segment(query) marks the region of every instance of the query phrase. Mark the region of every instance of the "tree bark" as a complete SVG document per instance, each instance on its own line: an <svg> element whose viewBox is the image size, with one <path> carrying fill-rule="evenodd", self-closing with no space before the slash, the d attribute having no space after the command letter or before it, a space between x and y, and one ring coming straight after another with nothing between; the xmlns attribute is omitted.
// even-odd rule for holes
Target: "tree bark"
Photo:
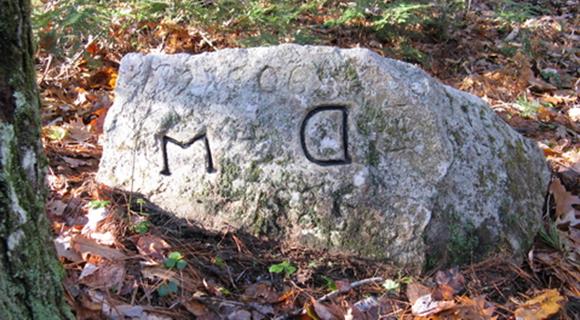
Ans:
<svg viewBox="0 0 580 320"><path fill-rule="evenodd" d="M44 181L44 171L46 162L40 141L40 131L39 98L35 78L33 59L34 51L30 21L31 8L29 0L0 0L0 320L21 319L74 319L66 304L62 283L64 272L56 257L48 221L45 214L44 203L46 192Z"/></svg>

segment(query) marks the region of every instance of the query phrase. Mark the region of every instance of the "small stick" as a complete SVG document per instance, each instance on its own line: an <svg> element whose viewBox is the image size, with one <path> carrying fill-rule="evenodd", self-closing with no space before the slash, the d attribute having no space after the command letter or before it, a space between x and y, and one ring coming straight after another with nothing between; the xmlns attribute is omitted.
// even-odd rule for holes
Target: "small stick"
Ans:
<svg viewBox="0 0 580 320"><path fill-rule="evenodd" d="M331 299L337 296L342 293L345 293L357 287L370 283L377 282L381 282L385 280L381 277L374 277L370 278L361 280L353 282L348 287L341 290L335 290L323 296L316 301L319 302L323 302L327 300ZM295 316L300 314L304 312L304 308L300 308L293 311L286 315L280 316L275 318L275 320L282 320L287 319L291 316Z"/></svg>
<svg viewBox="0 0 580 320"><path fill-rule="evenodd" d="M316 301L318 302L323 302L327 300L331 299L335 297L341 293L345 293L354 288L370 283L377 282L381 282L385 280L381 277L374 277L372 278L366 279L358 281L356 281L350 284L350 286L344 289L340 290L336 290L329 293L323 296Z"/></svg>

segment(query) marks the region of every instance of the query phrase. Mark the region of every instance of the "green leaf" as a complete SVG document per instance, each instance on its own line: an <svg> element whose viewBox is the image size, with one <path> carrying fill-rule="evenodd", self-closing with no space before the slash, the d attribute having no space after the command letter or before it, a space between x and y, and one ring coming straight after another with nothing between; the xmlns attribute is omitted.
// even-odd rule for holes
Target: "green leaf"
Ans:
<svg viewBox="0 0 580 320"><path fill-rule="evenodd" d="M177 284L171 281L169 281L169 282L160 286L157 290L160 297L163 297L173 293L177 293L178 289L178 288Z"/></svg>
<svg viewBox="0 0 580 320"><path fill-rule="evenodd" d="M406 276L402 278L399 281L400 283L407 284L407 285L412 283L413 282L413 278L409 276Z"/></svg>
<svg viewBox="0 0 580 320"><path fill-rule="evenodd" d="M88 207L92 209L96 209L103 208L109 205L110 203L110 201L106 200L93 200L88 203Z"/></svg>
<svg viewBox="0 0 580 320"><path fill-rule="evenodd" d="M327 288L331 291L333 291L337 290L337 287L335 281L331 278L323 275L322 277L325 282Z"/></svg>
<svg viewBox="0 0 580 320"><path fill-rule="evenodd" d="M275 264L270 266L269 268L269 272L272 273L280 273L284 272L285 268L283 264L284 263L279 263L281 264Z"/></svg>
<svg viewBox="0 0 580 320"><path fill-rule="evenodd" d="M167 258L169 259L166 259L164 263L165 267L170 269L174 267L176 265L177 261L178 260Z"/></svg>
<svg viewBox="0 0 580 320"><path fill-rule="evenodd" d="M177 260L175 261L183 259L183 257L180 252L174 251L175 252L171 252L168 256L168 259Z"/></svg>
<svg viewBox="0 0 580 320"><path fill-rule="evenodd" d="M47 128L46 129L45 133L46 131L47 136L50 140L58 142L62 140L66 137L67 133L67 129L57 126L51 126Z"/></svg>
<svg viewBox="0 0 580 320"><path fill-rule="evenodd" d="M170 290L171 293L177 293L178 289L178 287L176 283L172 281L169 281L167 285L169 290Z"/></svg>
<svg viewBox="0 0 580 320"><path fill-rule="evenodd" d="M180 270L182 270L187 266L187 262L184 260L178 260L176 264L176 268Z"/></svg>
<svg viewBox="0 0 580 320"><path fill-rule="evenodd" d="M400 286L401 285L397 282L391 279L387 279L383 284L383 287L388 291L395 291L399 290Z"/></svg>
<svg viewBox="0 0 580 320"><path fill-rule="evenodd" d="M289 276L297 271L296 267L292 265L287 261L285 261L278 264L271 265L269 268L269 272L274 273L285 273L285 276Z"/></svg>
<svg viewBox="0 0 580 320"><path fill-rule="evenodd" d="M157 290L160 297L163 297L168 295L169 293L169 291L166 285L161 285L163 286L160 286Z"/></svg>
<svg viewBox="0 0 580 320"><path fill-rule="evenodd" d="M218 291L221 293L225 296L231 295L231 292L226 288L220 287L219 286Z"/></svg>
<svg viewBox="0 0 580 320"><path fill-rule="evenodd" d="M225 267L225 262L220 256L216 256L213 263L217 266L221 268Z"/></svg>
<svg viewBox="0 0 580 320"><path fill-rule="evenodd" d="M149 222L147 221L142 221L133 226L133 231L139 234L143 234L148 232L149 230Z"/></svg>
<svg viewBox="0 0 580 320"><path fill-rule="evenodd" d="M288 265L286 269L286 275L290 275L296 272L297 270L297 268L296 267L292 265Z"/></svg>

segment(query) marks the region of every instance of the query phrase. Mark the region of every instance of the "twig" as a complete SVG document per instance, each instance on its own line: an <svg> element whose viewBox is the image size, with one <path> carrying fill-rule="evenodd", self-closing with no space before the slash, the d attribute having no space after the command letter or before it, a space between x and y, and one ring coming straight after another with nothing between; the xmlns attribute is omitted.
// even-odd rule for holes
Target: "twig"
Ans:
<svg viewBox="0 0 580 320"><path fill-rule="evenodd" d="M333 298L340 294L345 293L357 287L367 284L377 282L382 282L385 280L381 277L375 277L356 281L351 283L350 286L333 291L327 294L316 300L316 301L320 303ZM288 318L294 316L301 314L304 310L304 308L299 308L285 315L281 316L275 318L275 320L283 320Z"/></svg>
<svg viewBox="0 0 580 320"><path fill-rule="evenodd" d="M319 302L323 302L327 300L331 299L342 293L345 293L349 291L354 288L370 283L377 282L381 282L385 280L381 277L375 277L371 278L358 281L356 281L352 283L346 288L333 291L323 296L316 301Z"/></svg>

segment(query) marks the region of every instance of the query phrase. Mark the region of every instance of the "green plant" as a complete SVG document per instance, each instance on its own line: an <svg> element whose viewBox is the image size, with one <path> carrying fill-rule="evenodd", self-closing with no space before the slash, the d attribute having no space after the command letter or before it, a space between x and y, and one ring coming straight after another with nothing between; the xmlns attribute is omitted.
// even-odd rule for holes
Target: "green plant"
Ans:
<svg viewBox="0 0 580 320"><path fill-rule="evenodd" d="M287 261L285 261L280 263L271 265L268 269L270 273L276 273L281 274L279 273L284 273L284 276L287 277L296 272L297 268Z"/></svg>
<svg viewBox="0 0 580 320"><path fill-rule="evenodd" d="M540 106L541 106L540 103L534 100L528 100L527 96L523 94L523 96L518 97L516 101L516 104L522 115L523 116L527 118L531 118L535 116L539 110Z"/></svg>
<svg viewBox="0 0 580 320"><path fill-rule="evenodd" d="M217 289L222 295L227 296L231 295L231 290L230 292L227 288L221 287L220 287Z"/></svg>
<svg viewBox="0 0 580 320"><path fill-rule="evenodd" d="M132 231L139 234L143 234L148 232L149 231L150 223L149 221L141 221L131 227Z"/></svg>
<svg viewBox="0 0 580 320"><path fill-rule="evenodd" d="M388 292L398 292L400 288L400 283L391 279L388 279L384 281L383 286Z"/></svg>
<svg viewBox="0 0 580 320"><path fill-rule="evenodd" d="M543 242L555 249L560 251L564 248L555 222L551 221L547 224L539 230L539 235Z"/></svg>
<svg viewBox="0 0 580 320"><path fill-rule="evenodd" d="M68 133L66 129L62 127L56 126L48 126L50 127L45 127L44 132L46 132L46 137L53 141L59 142L63 140L66 136Z"/></svg>
<svg viewBox="0 0 580 320"><path fill-rule="evenodd" d="M500 2L499 7L494 11L498 12L498 18L502 21L508 23L522 23L531 18L545 14L550 12L546 9L538 5L527 1L522 1L504 0Z"/></svg>
<svg viewBox="0 0 580 320"><path fill-rule="evenodd" d="M176 294L178 290L178 286L175 282L171 281L168 281L160 286L157 290L158 293L160 297L164 297L171 294Z"/></svg>
<svg viewBox="0 0 580 320"><path fill-rule="evenodd" d="M323 275L322 278L325 282L326 287L331 291L333 291L337 290L337 286L334 280L331 278Z"/></svg>
<svg viewBox="0 0 580 320"><path fill-rule="evenodd" d="M180 252L174 251L169 254L164 263L165 267L169 269L176 268L180 270L184 269L187 265L187 263L183 258L182 254Z"/></svg>
<svg viewBox="0 0 580 320"><path fill-rule="evenodd" d="M219 256L216 256L213 261L213 264L217 266L217 267L224 268L226 265L225 261Z"/></svg>
<svg viewBox="0 0 580 320"><path fill-rule="evenodd" d="M88 203L88 207L91 209L97 209L104 208L110 204L110 201L106 200L92 200Z"/></svg>
<svg viewBox="0 0 580 320"><path fill-rule="evenodd" d="M145 204L146 203L144 199L143 198L139 198L134 202L139 205L139 210L138 214L142 216L144 216L148 215L145 211L144 213L143 207Z"/></svg>

